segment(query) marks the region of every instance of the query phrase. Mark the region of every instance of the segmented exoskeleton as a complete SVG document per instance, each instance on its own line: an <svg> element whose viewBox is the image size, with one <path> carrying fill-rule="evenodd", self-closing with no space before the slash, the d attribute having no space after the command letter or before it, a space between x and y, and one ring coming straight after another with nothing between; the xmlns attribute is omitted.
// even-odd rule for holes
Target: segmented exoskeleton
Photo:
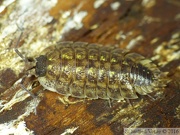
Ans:
<svg viewBox="0 0 180 135"><path fill-rule="evenodd" d="M98 99L96 98L118 100L122 98L129 99L134 99L138 98L137 93L141 95L147 95L157 89L166 85L163 81L165 74L160 71L155 64L152 63L152 61L136 53L133 53L128 50L120 49L115 47L105 46L94 44L90 44L82 42L59 42L57 45L51 46L45 49L36 60L35 72L41 85L47 90L54 91L60 94L79 98L83 98Z"/></svg>

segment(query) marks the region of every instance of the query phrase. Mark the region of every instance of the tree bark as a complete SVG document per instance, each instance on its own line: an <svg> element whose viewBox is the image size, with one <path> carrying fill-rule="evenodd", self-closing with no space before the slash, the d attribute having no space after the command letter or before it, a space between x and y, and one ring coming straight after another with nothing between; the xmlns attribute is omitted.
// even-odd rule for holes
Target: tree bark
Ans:
<svg viewBox="0 0 180 135"><path fill-rule="evenodd" d="M13 2L0 12L0 23L1 29L0 36L0 102L0 132L1 134L10 122L14 123L9 127L18 129L21 122L25 122L28 134L45 135L69 134L80 135L99 135L103 134L110 135L119 135L124 133L124 128L176 128L180 127L180 55L180 4L179 0L148 0L124 0L118 1L112 0L100 1L88 0L82 1L78 0L68 1L58 0L54 5L45 1L36 1L34 5L29 0L29 6L24 5L22 1ZM23 34L18 45L18 47L23 56L30 58L36 58L41 50L59 41L80 41L115 46L115 45L123 49L129 49L146 57L153 60L163 72L168 72L168 77L172 80L163 91L163 97L154 101L147 96L139 96L139 98L130 100L131 105L125 100L119 102L115 101L111 101L113 107L109 107L108 101L100 99L94 100L83 100L76 98L69 97L69 101L77 103L67 105L63 104L63 96L53 92L44 89L38 82L36 76L26 76L22 82L28 90L32 88L32 91L38 98L36 102L26 91L21 89L21 78L26 75L26 71L28 66L13 50L17 46L18 38L22 30ZM11 30L16 26L16 31L8 32L9 26ZM38 114L34 114L34 106ZM0 4L2 6L4 1L3 0ZM22 11L23 6L26 10Z"/></svg>

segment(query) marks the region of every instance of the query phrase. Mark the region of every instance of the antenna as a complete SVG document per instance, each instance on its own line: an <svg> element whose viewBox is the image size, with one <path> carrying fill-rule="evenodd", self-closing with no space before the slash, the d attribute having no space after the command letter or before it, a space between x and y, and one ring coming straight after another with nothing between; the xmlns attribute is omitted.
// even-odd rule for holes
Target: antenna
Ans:
<svg viewBox="0 0 180 135"><path fill-rule="evenodd" d="M22 53L18 50L18 46L22 37L23 33L23 29L22 29L16 24L18 28L21 32L19 36L16 44L14 50L17 54L17 55L21 57L24 62L27 63L28 61L26 57L22 55Z"/></svg>
<svg viewBox="0 0 180 135"><path fill-rule="evenodd" d="M21 32L18 39L16 44L14 50L17 54L19 56L20 56L25 63L28 63L28 59L24 56L22 54L18 49L19 48L17 48L22 37L23 33L23 31L17 26L21 31ZM23 83L25 78L28 74L27 74L22 77L22 81L20 83L22 89L26 91L26 92L30 94L31 97L36 98L37 98L31 91L27 90L27 89L24 85Z"/></svg>

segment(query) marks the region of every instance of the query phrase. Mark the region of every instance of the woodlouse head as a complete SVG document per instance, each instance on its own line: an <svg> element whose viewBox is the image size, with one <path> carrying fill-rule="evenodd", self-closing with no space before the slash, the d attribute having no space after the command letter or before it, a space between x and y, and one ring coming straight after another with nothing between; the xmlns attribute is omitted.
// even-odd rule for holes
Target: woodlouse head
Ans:
<svg viewBox="0 0 180 135"><path fill-rule="evenodd" d="M21 56L21 58L25 63L26 70L28 73L29 74L34 75L38 77L40 77L45 76L46 72L46 71L47 63L46 65L47 57L44 55L40 55L40 56L36 58L36 62L34 59L30 59L22 55L22 54L17 48L18 45L21 37L22 35L22 33L21 33L18 40L15 48L14 49L16 53L20 58ZM35 68L35 72L34 70Z"/></svg>
<svg viewBox="0 0 180 135"><path fill-rule="evenodd" d="M36 61L35 72L35 74L39 77L45 76L46 72L47 64L47 57L44 55L40 55L40 56L36 58L37 63Z"/></svg>

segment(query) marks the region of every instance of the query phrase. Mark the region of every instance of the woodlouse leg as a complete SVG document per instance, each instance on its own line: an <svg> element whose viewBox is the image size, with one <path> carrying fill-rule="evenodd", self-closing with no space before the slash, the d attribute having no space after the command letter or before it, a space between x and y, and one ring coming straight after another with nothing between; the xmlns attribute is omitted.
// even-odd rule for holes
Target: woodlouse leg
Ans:
<svg viewBox="0 0 180 135"><path fill-rule="evenodd" d="M83 100L70 101L68 96L64 96L63 98L59 97L58 99L65 105L67 106L73 104L80 103L78 102L83 102Z"/></svg>
<svg viewBox="0 0 180 135"><path fill-rule="evenodd" d="M125 99L132 108L133 106L129 99Z"/></svg>
<svg viewBox="0 0 180 135"><path fill-rule="evenodd" d="M62 103L67 107L69 106L67 99L68 101L68 97L64 96L66 97L60 98L62 97L58 97L58 100Z"/></svg>
<svg viewBox="0 0 180 135"><path fill-rule="evenodd" d="M109 97L108 101L110 109L112 107L111 103L111 99Z"/></svg>
<svg viewBox="0 0 180 135"><path fill-rule="evenodd" d="M157 100L150 95L148 93L147 95L151 100L152 98L152 102L153 101Z"/></svg>

